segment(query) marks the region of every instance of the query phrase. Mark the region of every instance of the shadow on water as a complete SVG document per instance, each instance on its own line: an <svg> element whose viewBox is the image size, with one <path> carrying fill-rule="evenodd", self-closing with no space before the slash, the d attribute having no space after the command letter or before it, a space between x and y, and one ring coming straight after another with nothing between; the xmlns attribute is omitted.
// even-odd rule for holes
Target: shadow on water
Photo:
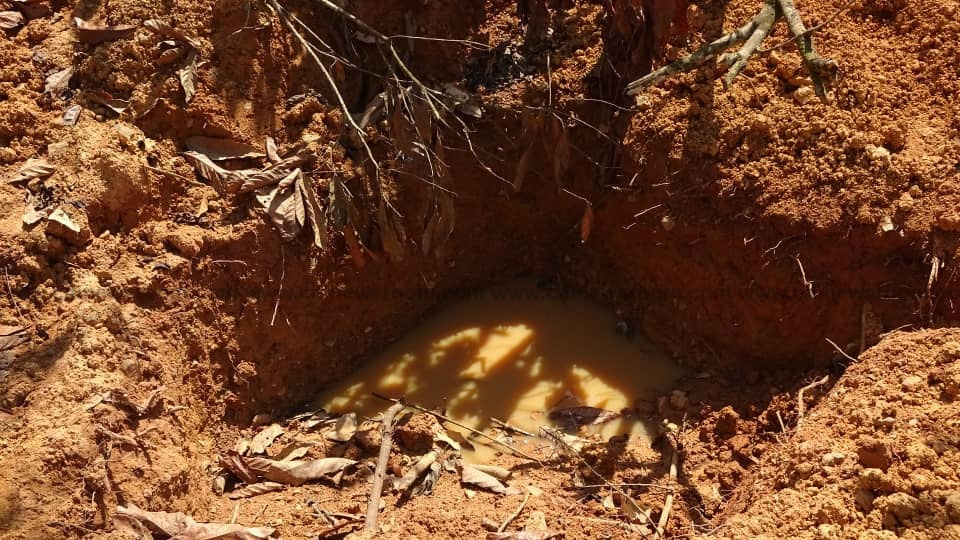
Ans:
<svg viewBox="0 0 960 540"><path fill-rule="evenodd" d="M537 288L533 280L524 280L470 294L470 298L443 307L426 318L417 328L366 362L365 366L321 395L318 405L334 412L358 411L361 415L374 416L386 406L373 393L406 398L408 402L431 408L444 408L451 418L477 429L489 428L492 416L532 432L549 423L548 413L551 409L585 405L617 412L633 406L634 400L664 391L682 374L680 368L648 342L639 337L628 339L616 334L616 317L602 306L581 298L560 299L557 292ZM652 427L631 416L625 416L603 425L598 431L603 437L628 432L648 440Z"/></svg>

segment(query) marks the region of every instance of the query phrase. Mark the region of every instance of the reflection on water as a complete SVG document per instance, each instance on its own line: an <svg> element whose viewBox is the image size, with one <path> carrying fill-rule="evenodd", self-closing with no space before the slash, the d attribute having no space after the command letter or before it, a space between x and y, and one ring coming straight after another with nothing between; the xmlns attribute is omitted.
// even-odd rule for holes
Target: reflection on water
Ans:
<svg viewBox="0 0 960 540"><path fill-rule="evenodd" d="M362 368L321 395L318 405L332 412L356 411L365 416L374 416L389 405L370 394L376 392L430 408L445 407L447 416L476 429L486 429L492 416L532 432L549 423L547 412L557 407L587 405L617 412L632 405L634 399L667 389L682 371L643 337L636 336L629 340L616 333L616 317L604 307L584 299L558 300L555 293L538 289L533 280L522 280L494 288L437 310L405 336L366 362ZM629 416L601 425L600 434L607 436L624 433L650 438L644 424Z"/></svg>

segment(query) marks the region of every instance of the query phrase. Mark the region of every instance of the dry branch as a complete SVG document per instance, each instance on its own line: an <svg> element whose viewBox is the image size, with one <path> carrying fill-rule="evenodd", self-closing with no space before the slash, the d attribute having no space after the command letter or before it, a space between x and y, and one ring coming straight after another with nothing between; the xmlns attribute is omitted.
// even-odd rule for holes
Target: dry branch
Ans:
<svg viewBox="0 0 960 540"><path fill-rule="evenodd" d="M689 55L656 70L628 84L625 91L629 95L636 95L676 74L692 70L719 56L724 51L737 45L744 44L737 52L725 55L720 61L728 67L722 83L728 88L746 65L750 58L761 52L767 52L791 42L796 41L806 69L810 76L816 93L823 100L827 100L826 83L835 77L837 66L834 61L820 57L813 46L812 34L827 24L822 24L807 30L792 0L765 0L761 9L752 20L730 33L703 46ZM793 38L764 51L760 46L769 35L773 27L781 18L785 20ZM834 18L848 6L844 6L829 19Z"/></svg>
<svg viewBox="0 0 960 540"><path fill-rule="evenodd" d="M398 401L391 405L384 414L382 430L382 440L376 468L374 473L370 496L369 497L365 521L363 529L364 533L375 533L377 529L377 524L379 513L379 504L386 472L387 464L391 450L395 416L404 408L404 404Z"/></svg>

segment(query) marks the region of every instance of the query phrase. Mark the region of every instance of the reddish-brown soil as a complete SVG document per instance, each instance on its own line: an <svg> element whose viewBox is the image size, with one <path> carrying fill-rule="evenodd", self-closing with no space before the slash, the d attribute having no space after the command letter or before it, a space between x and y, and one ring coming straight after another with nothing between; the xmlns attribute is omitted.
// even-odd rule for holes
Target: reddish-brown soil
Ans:
<svg viewBox="0 0 960 540"><path fill-rule="evenodd" d="M457 83L483 101L483 119L467 118L472 153L455 122L438 132L457 221L447 242L424 251L421 241L439 197L421 158L397 159L387 122L369 128L373 152L390 168L377 183L317 65L264 3L238 0L100 3L0 1L0 11L28 12L22 27L0 32L0 325L28 327L29 341L0 353L0 532L3 538L125 538L114 512L118 504L187 514L200 521L275 527L283 538L313 538L330 526L315 511L363 513L370 487L364 474L349 475L340 488L317 482L237 501L213 490L221 453L257 433L266 414L287 428L268 455L293 438L324 440L288 421L324 386L414 324L444 293L530 275L557 278L565 287L590 292L694 369L670 399L638 404L635 412L678 429L679 452L665 433L651 447L600 441L582 455L609 482L656 485L624 488L657 520L671 485L677 493L664 533L669 537L768 538L960 538L960 340L956 273L960 224L960 5L957 1L817 0L797 2L810 27L843 11L814 37L820 52L841 66L830 103L804 99L809 85L794 47L760 54L727 91L710 64L627 99L625 83L744 22L757 11L760 1L696 2L686 12L690 31L664 35L658 13L672 2L609 0L552 12L550 43L530 46L513 2L347 1L344 7L384 33L468 40L500 48L498 54L449 42L397 40L415 71L427 84ZM261 146L268 135L286 149L303 141L319 158L307 178L326 207L333 169L353 196L351 223L368 251L361 258L331 223L329 245L317 250L304 233L287 243L249 197L222 196L181 157L188 136L229 137ZM608 488L576 489L576 483L601 484L576 457L534 447L546 460L542 468L505 455L497 463L516 468L510 485L539 488L509 530L545 526L570 538L640 538L644 530L604 503ZM383 538L483 538L483 519L501 522L523 501L523 495L465 494L454 473L443 472L433 492L398 506L390 494L381 517ZM336 74L348 107L360 113L377 93L384 59L317 2L280 2L364 68ZM159 18L199 41L196 97L187 105L173 66L155 65L158 38L141 24ZM50 221L24 227L24 202L29 193L56 201L81 230L75 234ZM103 24L138 26L131 36L95 44L79 42L73 17ZM379 197L397 208L404 256L387 256ZM57 171L43 182L7 183L29 158L46 158ZM363 299L352 293L386 286L434 293L400 300ZM390 468L400 473L422 452L400 436ZM46 77L71 65L75 70L66 92L45 92ZM356 442L345 451L372 467L378 448ZM142 416L116 402L121 390L135 403L161 396ZM131 104L121 115L97 101L104 91ZM60 125L66 107L82 106L76 126ZM583 243L584 199L592 204L590 235ZM799 389L826 374L829 381L798 398ZM768 44L787 39L781 22ZM667 473L676 454L677 480Z"/></svg>

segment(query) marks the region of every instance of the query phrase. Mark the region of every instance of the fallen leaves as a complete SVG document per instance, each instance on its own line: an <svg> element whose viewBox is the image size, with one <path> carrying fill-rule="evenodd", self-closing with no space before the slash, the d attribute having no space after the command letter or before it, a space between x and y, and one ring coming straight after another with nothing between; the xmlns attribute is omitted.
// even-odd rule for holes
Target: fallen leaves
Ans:
<svg viewBox="0 0 960 540"><path fill-rule="evenodd" d="M0 352L12 349L28 341L30 339L26 328L18 326L14 326L0 325Z"/></svg>
<svg viewBox="0 0 960 540"><path fill-rule="evenodd" d="M278 424L272 424L260 431L249 443L249 452L252 454L263 454L270 445L274 442L274 440L284 433L284 429Z"/></svg>
<svg viewBox="0 0 960 540"><path fill-rule="evenodd" d="M177 76L184 93L185 104L189 106L196 94L198 62L200 44L197 39L187 36L182 30L175 28L163 21L156 19L145 20L143 26L161 38L160 48L155 58L156 64L162 66L180 63L176 70ZM153 108L149 107L144 114Z"/></svg>
<svg viewBox="0 0 960 540"><path fill-rule="evenodd" d="M0 29L5 30L12 30L17 28L24 23L24 18L22 14L16 11L0 11Z"/></svg>
<svg viewBox="0 0 960 540"><path fill-rule="evenodd" d="M128 524L138 528L135 532L144 532L159 534L179 540L265 540L274 536L275 529L268 527L248 527L236 524L200 523L183 513L157 512L144 511L134 505L117 507L117 516L129 521Z"/></svg>
<svg viewBox="0 0 960 540"><path fill-rule="evenodd" d="M74 67L70 67L57 71L46 77L45 81L44 94L48 94L54 98L59 98L68 90L70 81L74 72Z"/></svg>
<svg viewBox="0 0 960 540"><path fill-rule="evenodd" d="M56 170L55 166L45 159L41 158L34 158L28 160L17 172L13 177L6 181L12 184L29 181L36 178L45 178L53 174Z"/></svg>
<svg viewBox="0 0 960 540"><path fill-rule="evenodd" d="M197 65L197 54L196 50L192 49L186 55L186 60L182 66L177 71L179 81L184 92L185 102L187 105L192 101L196 93Z"/></svg>
<svg viewBox="0 0 960 540"><path fill-rule="evenodd" d="M324 480L339 484L343 474L349 469L357 464L357 461L344 458L332 457L310 460L275 460L264 458L251 457L242 458L249 469L267 480L295 486L299 486L306 482L316 480Z"/></svg>
<svg viewBox="0 0 960 540"><path fill-rule="evenodd" d="M137 27L134 25L101 25L88 22L78 17L74 19L76 26L76 30L79 41L83 43L93 44L131 37Z"/></svg>
<svg viewBox="0 0 960 540"><path fill-rule="evenodd" d="M199 136L190 136L184 142L186 147L191 151L202 154L213 161L221 161L235 159L260 158L264 156L256 147L250 144L226 138Z"/></svg>
<svg viewBox="0 0 960 540"><path fill-rule="evenodd" d="M516 492L516 490L508 487L495 477L487 472L485 472L474 466L464 463L461 468L461 483L490 491L499 494L511 494Z"/></svg>

